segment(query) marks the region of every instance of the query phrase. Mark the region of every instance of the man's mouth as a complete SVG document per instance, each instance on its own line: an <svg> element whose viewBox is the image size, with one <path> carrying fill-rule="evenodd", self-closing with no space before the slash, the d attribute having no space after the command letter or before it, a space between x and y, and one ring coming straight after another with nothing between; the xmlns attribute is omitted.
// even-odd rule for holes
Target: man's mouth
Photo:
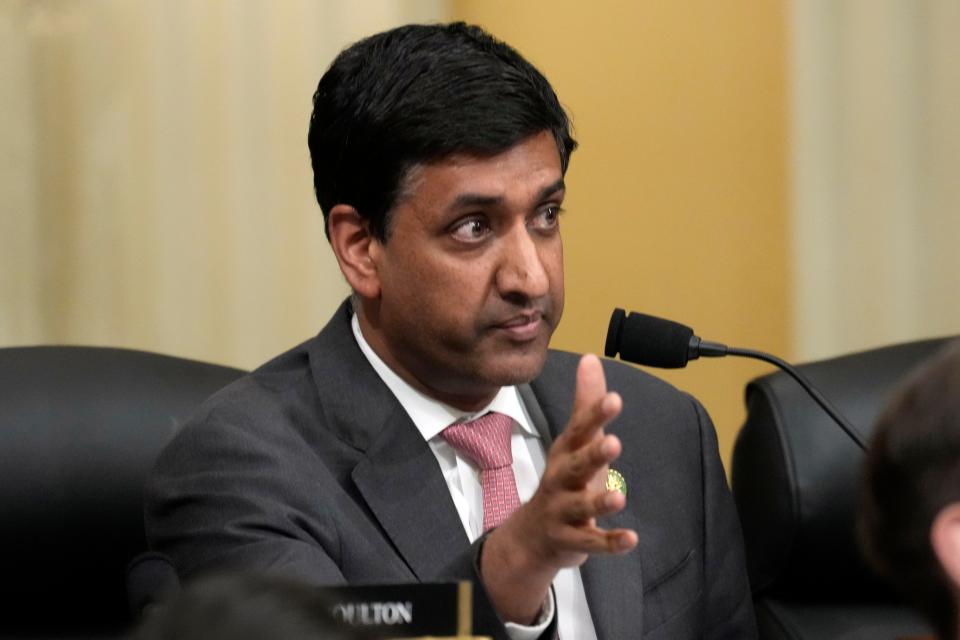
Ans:
<svg viewBox="0 0 960 640"><path fill-rule="evenodd" d="M503 322L496 324L495 328L504 332L512 338L521 341L526 341L534 339L541 331L543 322L542 313L538 312L519 314L510 318Z"/></svg>

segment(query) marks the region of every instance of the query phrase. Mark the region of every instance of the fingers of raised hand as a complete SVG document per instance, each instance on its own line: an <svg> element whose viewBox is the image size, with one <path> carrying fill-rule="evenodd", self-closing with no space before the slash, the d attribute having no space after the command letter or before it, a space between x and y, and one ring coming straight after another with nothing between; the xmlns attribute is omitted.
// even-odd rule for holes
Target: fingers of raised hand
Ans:
<svg viewBox="0 0 960 640"><path fill-rule="evenodd" d="M595 527L595 518L621 511L625 505L625 499L618 491L605 491L598 492L583 492L576 494L572 494L557 504L557 518L562 525Z"/></svg>
<svg viewBox="0 0 960 640"><path fill-rule="evenodd" d="M586 406L580 407L575 406L574 412L566 429L558 440L569 450L576 449L596 436L603 428L607 424L620 413L622 406L622 398L615 392L606 393L598 400Z"/></svg>
<svg viewBox="0 0 960 640"><path fill-rule="evenodd" d="M559 481L564 488L570 490L575 490L586 486L595 476L620 455L622 446L617 436L608 434L595 439L587 444L563 456L557 456L557 461L559 468L557 473Z"/></svg>
<svg viewBox="0 0 960 640"><path fill-rule="evenodd" d="M595 527L595 518L600 517L621 511L625 506L626 502L624 496L616 491L608 491L604 490L572 505L568 513L570 524L587 524Z"/></svg>
<svg viewBox="0 0 960 640"><path fill-rule="evenodd" d="M634 548L638 542L638 537L635 531L628 529L615 529L613 530L604 531L604 539L606 543L606 550L610 553L618 554L627 552Z"/></svg>
<svg viewBox="0 0 960 640"><path fill-rule="evenodd" d="M637 533L628 529L616 529L606 530L593 526L588 527L567 527L557 531L554 542L555 547L565 549L570 553L623 553L633 548L637 543Z"/></svg>
<svg viewBox="0 0 960 640"><path fill-rule="evenodd" d="M587 354L582 357L578 365L576 377L575 400L574 404L575 408L591 405L604 396L607 390L605 378L601 362L598 357L592 354Z"/></svg>

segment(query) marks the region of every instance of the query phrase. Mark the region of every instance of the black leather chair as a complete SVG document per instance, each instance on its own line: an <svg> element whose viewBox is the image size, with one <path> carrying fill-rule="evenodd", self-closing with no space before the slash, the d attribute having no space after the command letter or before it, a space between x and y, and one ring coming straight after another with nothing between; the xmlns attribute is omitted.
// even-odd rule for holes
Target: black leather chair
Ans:
<svg viewBox="0 0 960 640"><path fill-rule="evenodd" d="M863 452L788 375L780 372L754 379L746 388L747 418L735 445L732 463L732 489L743 525L748 567L762 639L879 640L932 633L918 615L900 603L864 564L857 543L856 520ZM800 366L802 371L859 431L859 435L869 442L872 425L893 389L911 369L938 350L948 340L935 339L882 348Z"/></svg>
<svg viewBox="0 0 960 640"><path fill-rule="evenodd" d="M30 347L0 349L0 566L0 637L109 637L122 632L129 622L125 584L125 565L145 548L142 513L142 486L153 461L179 425L206 397L243 374L241 370L138 351L87 347Z"/></svg>

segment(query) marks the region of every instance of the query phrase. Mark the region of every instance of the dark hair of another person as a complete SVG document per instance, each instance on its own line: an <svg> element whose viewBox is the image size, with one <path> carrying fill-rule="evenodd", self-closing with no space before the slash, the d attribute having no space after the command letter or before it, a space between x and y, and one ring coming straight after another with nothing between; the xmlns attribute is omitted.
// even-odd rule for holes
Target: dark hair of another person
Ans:
<svg viewBox="0 0 960 640"><path fill-rule="evenodd" d="M960 501L960 342L954 342L913 373L878 419L866 461L860 528L867 558L880 573L927 615L942 638L955 639L958 612L949 580L941 568L930 542L930 530L936 515L947 505Z"/></svg>
<svg viewBox="0 0 960 640"><path fill-rule="evenodd" d="M299 582L260 575L228 574L200 579L147 615L132 640L259 640L266 638L273 640L369 640L373 637L360 629L345 628L335 623L328 603L318 589Z"/></svg>
<svg viewBox="0 0 960 640"><path fill-rule="evenodd" d="M571 136L568 118L546 78L516 51L477 26L457 23L442 25L408 25L368 37L343 50L322 77L315 92L308 139L314 175L314 190L325 219L337 203L353 206L379 240L386 241L389 234L388 214L402 192L407 174L414 166L436 162L458 153L488 156L499 154L532 135L549 130L555 138L564 173L576 144Z"/></svg>

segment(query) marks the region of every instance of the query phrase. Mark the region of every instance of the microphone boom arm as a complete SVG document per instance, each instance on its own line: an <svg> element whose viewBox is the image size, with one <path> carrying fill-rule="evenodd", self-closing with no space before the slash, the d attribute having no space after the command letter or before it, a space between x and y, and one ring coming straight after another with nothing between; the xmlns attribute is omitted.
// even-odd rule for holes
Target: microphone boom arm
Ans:
<svg viewBox="0 0 960 640"><path fill-rule="evenodd" d="M730 355L745 357L760 360L773 365L784 371L806 390L809 395L863 451L867 451L867 444L854 428L814 385L809 382L803 374L783 360L773 355L761 351L743 348L731 347L718 343L702 341L694 335L691 339L690 353L695 355L691 359L698 357L719 357Z"/></svg>
<svg viewBox="0 0 960 640"><path fill-rule="evenodd" d="M606 357L614 357L619 353L621 359L638 364L664 368L683 368L689 361L704 357L719 357L733 355L757 359L776 366L790 375L854 442L863 451L867 451L867 444L850 423L801 373L782 359L767 353L750 349L729 347L721 343L704 341L686 325L644 314L632 312L628 315L622 308L616 308L611 315L604 351Z"/></svg>

